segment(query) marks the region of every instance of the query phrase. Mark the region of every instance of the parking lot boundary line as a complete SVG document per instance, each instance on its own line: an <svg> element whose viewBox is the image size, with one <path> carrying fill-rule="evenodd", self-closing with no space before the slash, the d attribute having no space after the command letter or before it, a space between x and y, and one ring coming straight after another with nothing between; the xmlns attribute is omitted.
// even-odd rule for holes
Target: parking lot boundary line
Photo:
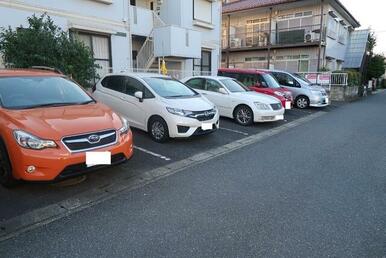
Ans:
<svg viewBox="0 0 386 258"><path fill-rule="evenodd" d="M169 158L160 154L153 152L137 146L133 146L135 147L133 148L143 152L153 156L157 157L166 161L171 161L171 158Z"/></svg>
<svg viewBox="0 0 386 258"><path fill-rule="evenodd" d="M131 191L145 186L155 182L161 179L185 170L190 167L198 165L215 158L256 143L262 141L280 133L291 129L326 114L327 112L320 111L308 116L269 130L256 134L241 139L207 151L194 155L189 158L182 160L145 172L133 177L123 178L118 178L108 185L101 188L94 188L66 200L37 209L28 212L19 216L0 222L0 242L13 238L21 234L53 222L70 215L118 196L123 193Z"/></svg>
<svg viewBox="0 0 386 258"><path fill-rule="evenodd" d="M248 133L237 130L226 128L220 126L220 128L218 129L223 130L239 134L246 136L250 135Z"/></svg>

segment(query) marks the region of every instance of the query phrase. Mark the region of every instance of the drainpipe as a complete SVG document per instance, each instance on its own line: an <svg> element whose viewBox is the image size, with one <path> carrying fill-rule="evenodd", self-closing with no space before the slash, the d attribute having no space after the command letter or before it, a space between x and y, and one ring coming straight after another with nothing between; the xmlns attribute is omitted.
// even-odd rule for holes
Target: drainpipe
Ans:
<svg viewBox="0 0 386 258"><path fill-rule="evenodd" d="M228 16L227 31L227 40L226 57L226 68L229 68L229 58L230 50L229 52L230 48L230 27L231 21L230 14L226 15Z"/></svg>
<svg viewBox="0 0 386 258"><path fill-rule="evenodd" d="M272 7L270 7L269 24L269 29L268 42L268 46L267 63L267 69L270 69L271 57L271 40L272 24L272 11L273 11Z"/></svg>
<svg viewBox="0 0 386 258"><path fill-rule="evenodd" d="M320 37L319 41L318 56L317 70L319 73L320 69L321 53L322 48L322 44L324 29L323 25L324 19L324 0L321 0L321 10L320 27Z"/></svg>

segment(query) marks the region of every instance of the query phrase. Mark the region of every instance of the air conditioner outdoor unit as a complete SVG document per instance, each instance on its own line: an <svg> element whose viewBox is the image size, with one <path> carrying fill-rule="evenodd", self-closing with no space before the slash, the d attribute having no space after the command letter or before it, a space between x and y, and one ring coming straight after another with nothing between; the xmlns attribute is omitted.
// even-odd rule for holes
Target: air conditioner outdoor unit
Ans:
<svg viewBox="0 0 386 258"><path fill-rule="evenodd" d="M308 42L312 42L313 38L313 37L312 33L306 33L304 39L304 41L308 43Z"/></svg>

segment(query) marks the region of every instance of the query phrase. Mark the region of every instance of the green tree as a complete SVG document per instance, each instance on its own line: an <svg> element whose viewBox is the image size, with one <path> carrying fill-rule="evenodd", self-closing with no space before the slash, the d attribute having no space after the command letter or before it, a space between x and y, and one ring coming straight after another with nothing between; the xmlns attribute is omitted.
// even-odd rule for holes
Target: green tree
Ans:
<svg viewBox="0 0 386 258"><path fill-rule="evenodd" d="M367 75L368 79L376 78L380 78L384 73L385 75L385 56L378 54L379 55L375 55L370 58L367 70Z"/></svg>
<svg viewBox="0 0 386 258"><path fill-rule="evenodd" d="M96 76L96 70L98 67L95 63L90 49L81 42L71 38L69 34L57 26L46 13L38 17L34 15L28 18L28 28L21 27L14 30L10 27L6 29L1 27L0 36L0 52L3 57L6 67L11 68L28 68L32 66L45 66L57 68L77 81L82 85L89 86Z"/></svg>

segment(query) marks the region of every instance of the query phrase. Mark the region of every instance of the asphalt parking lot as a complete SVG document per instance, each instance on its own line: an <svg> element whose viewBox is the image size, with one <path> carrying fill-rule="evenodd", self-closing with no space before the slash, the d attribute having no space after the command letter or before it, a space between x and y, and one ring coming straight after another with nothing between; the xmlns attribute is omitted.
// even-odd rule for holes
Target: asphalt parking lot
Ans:
<svg viewBox="0 0 386 258"><path fill-rule="evenodd" d="M229 119L221 118L220 123L220 129L213 134L186 139L172 140L163 144L153 142L144 132L133 129L135 149L135 153L132 159L124 164L113 167L105 168L93 173L89 174L83 180L78 180L73 184L66 184L66 182L51 184L24 183L12 189L7 189L0 187L0 194L1 198L0 207L0 222L39 208L65 200L92 188L98 188L107 185L113 180L122 179L129 180L133 177L150 170L174 162L186 159L194 155L213 148L219 147L232 142L285 124L315 113L321 111L328 112L339 107L340 104L334 104L329 107L320 109L313 108L305 110L294 109L286 112L285 120L279 122L260 124L255 124L249 127L240 126Z"/></svg>

